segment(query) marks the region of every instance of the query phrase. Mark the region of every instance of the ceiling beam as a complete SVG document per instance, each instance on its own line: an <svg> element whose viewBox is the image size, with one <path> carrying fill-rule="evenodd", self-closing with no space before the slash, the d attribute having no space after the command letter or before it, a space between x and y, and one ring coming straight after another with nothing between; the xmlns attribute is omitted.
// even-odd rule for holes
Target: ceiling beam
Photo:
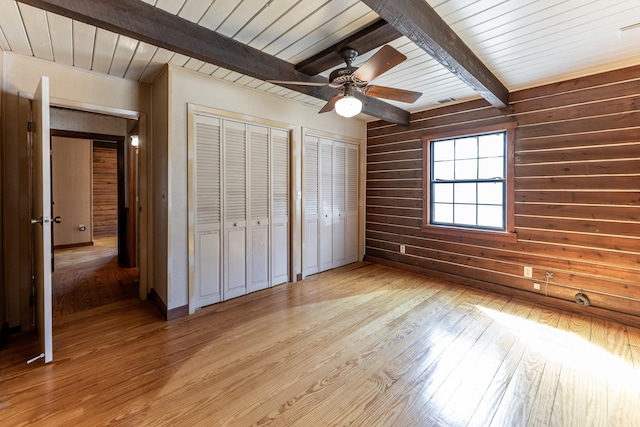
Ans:
<svg viewBox="0 0 640 427"><path fill-rule="evenodd" d="M359 54L363 54L392 41L402 36L400 32L384 20L380 19L372 24L332 46L305 60L295 65L295 69L308 75L316 75L322 72L345 63L339 53L345 48L349 47L356 50Z"/></svg>
<svg viewBox="0 0 640 427"><path fill-rule="evenodd" d="M214 32L204 27L138 0L121 0L115 1L93 0L17 0L25 4L101 28L215 65L262 80L288 80L310 82L327 82L323 77L312 77L295 70L294 65L256 49ZM409 124L409 115L407 111L371 97L363 107L363 113L394 123ZM320 99L329 100L336 94L336 90L326 87L290 85L286 88Z"/></svg>
<svg viewBox="0 0 640 427"><path fill-rule="evenodd" d="M509 91L500 81L468 47L425 0L361 0L402 34L407 37L446 68L475 90L495 107L500 108L506 107L509 102Z"/></svg>

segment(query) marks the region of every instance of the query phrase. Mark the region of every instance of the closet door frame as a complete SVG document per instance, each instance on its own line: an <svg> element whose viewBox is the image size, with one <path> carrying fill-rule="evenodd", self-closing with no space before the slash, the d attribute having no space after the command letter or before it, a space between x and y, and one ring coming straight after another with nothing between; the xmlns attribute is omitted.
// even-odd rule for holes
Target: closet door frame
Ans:
<svg viewBox="0 0 640 427"><path fill-rule="evenodd" d="M346 263L362 261L365 247L364 242L365 234L364 230L365 208L365 190L366 166L366 146L363 140L309 128L303 128L301 140L302 152L302 169L301 178L302 198L304 202L306 195L306 143L306 137L317 138L318 158L318 210L317 215L318 221L318 244L321 238L321 230L324 217L321 204L321 170L320 166L321 160L321 154L320 149L321 139L331 139L334 143L345 143L348 149L354 150L357 154L356 158L357 168L356 174L357 178L356 190L357 196L357 212L355 222L357 226L357 239L356 243L357 259L355 259L347 253ZM317 250L318 254L318 271L310 270L307 266L308 239L307 224L309 216L305 211L304 205L301 209L301 238L302 242L301 249L301 278L303 279L309 275L322 271L321 260L321 248L319 243ZM349 217L349 212L347 212L347 224L354 219ZM346 177L350 176L347 171Z"/></svg>
<svg viewBox="0 0 640 427"><path fill-rule="evenodd" d="M296 282L296 265L300 264L296 257L296 252L300 242L296 241L300 235L296 230L300 213L300 199L294 195L300 194L301 190L299 177L300 167L295 163L300 159L295 153L299 151L296 135L293 131L297 127L292 124L236 113L196 104L188 103L187 125L188 167L188 264L189 314L193 313L199 308L195 300L196 260L195 246L196 242L195 227L195 189L193 185L194 161L194 149L195 115L203 115L223 121L228 120L242 122L249 126L254 125L267 127L287 132L289 139L289 196L288 243L289 247L288 260L288 281ZM221 236L221 251L224 252L224 236ZM221 272L221 287L224 287L223 276L224 272ZM224 262L222 252L221 257L221 268ZM224 225L222 225L221 233L224 233ZM224 211L221 219L224 224ZM220 184L224 184L224 175ZM224 196L222 201L224 209ZM271 239L271 230L269 235Z"/></svg>

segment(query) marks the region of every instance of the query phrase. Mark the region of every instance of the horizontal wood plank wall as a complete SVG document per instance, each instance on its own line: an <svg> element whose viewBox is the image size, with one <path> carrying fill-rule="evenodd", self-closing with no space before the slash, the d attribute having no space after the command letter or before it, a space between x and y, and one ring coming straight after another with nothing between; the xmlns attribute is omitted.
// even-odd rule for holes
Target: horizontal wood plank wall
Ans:
<svg viewBox="0 0 640 427"><path fill-rule="evenodd" d="M117 162L117 152L115 144L113 149L94 146L93 151L93 224L94 236L111 235L117 234L118 230L118 200L117 181L118 177Z"/></svg>
<svg viewBox="0 0 640 427"><path fill-rule="evenodd" d="M640 66L624 69L511 93L511 106L499 111L482 99L412 114L410 126L399 126L380 121L368 123L367 157L366 252L368 260L381 259L413 265L435 272L547 295L552 299L572 300L580 290L589 296L592 306L640 316L640 142ZM511 115L517 119L515 166L515 222L518 241L513 244L474 240L444 240L421 230L422 207L422 135L440 133L462 126L479 126L499 120ZM533 266L533 279L523 278L524 265ZM399 244L406 244L406 254L399 254ZM540 291L533 290L533 282L541 283ZM546 272L554 273L547 285Z"/></svg>

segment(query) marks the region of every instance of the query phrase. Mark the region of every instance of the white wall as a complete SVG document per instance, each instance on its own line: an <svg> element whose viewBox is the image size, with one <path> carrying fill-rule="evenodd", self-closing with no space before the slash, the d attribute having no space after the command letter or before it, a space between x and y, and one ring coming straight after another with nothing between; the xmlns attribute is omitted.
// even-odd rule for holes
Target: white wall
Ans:
<svg viewBox="0 0 640 427"><path fill-rule="evenodd" d="M147 114L150 108L150 86L134 82L98 74L33 58L4 52L4 77L2 85L3 98L2 111L3 126L2 133L2 190L4 241L4 276L7 316L10 326L21 326L24 330L31 326L30 310L28 304L30 281L29 243L30 235L30 215L29 156L26 138L26 124L28 112L26 99L31 97L41 76L49 76L52 104L83 110L123 116L135 112Z"/></svg>
<svg viewBox="0 0 640 427"><path fill-rule="evenodd" d="M188 192L187 107L189 103L233 113L237 113L256 118L293 125L293 135L292 188L294 192L301 189L300 173L302 128L314 129L365 141L366 137L366 123L358 119L345 119L333 113L318 114L319 108L288 100L266 93L179 68L169 66L170 106L169 143L168 188L168 244L168 280L167 309L188 305ZM299 204L291 218L295 222L293 235L294 261L296 274L300 272L300 232L300 209Z"/></svg>
<svg viewBox="0 0 640 427"><path fill-rule="evenodd" d="M151 179L150 188L152 212L149 219L153 251L151 255L152 266L149 270L153 278L153 287L157 295L167 304L167 276L171 274L168 269L167 230L168 206L167 193L168 177L167 173L168 163L168 135L170 123L169 118L169 75L166 69L156 80L152 88L153 109L151 127L152 131L153 145L150 149L149 175Z"/></svg>

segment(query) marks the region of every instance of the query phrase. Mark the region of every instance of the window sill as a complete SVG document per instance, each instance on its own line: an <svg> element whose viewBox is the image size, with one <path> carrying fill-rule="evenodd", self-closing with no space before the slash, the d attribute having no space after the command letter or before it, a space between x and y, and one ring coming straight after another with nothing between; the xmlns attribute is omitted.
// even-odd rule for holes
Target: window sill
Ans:
<svg viewBox="0 0 640 427"><path fill-rule="evenodd" d="M455 241L461 241L464 239L473 239L504 243L515 243L518 241L516 232L508 232L487 230L471 229L459 227L438 226L427 224L423 224L421 228L422 231L431 235L436 236L444 240Z"/></svg>

